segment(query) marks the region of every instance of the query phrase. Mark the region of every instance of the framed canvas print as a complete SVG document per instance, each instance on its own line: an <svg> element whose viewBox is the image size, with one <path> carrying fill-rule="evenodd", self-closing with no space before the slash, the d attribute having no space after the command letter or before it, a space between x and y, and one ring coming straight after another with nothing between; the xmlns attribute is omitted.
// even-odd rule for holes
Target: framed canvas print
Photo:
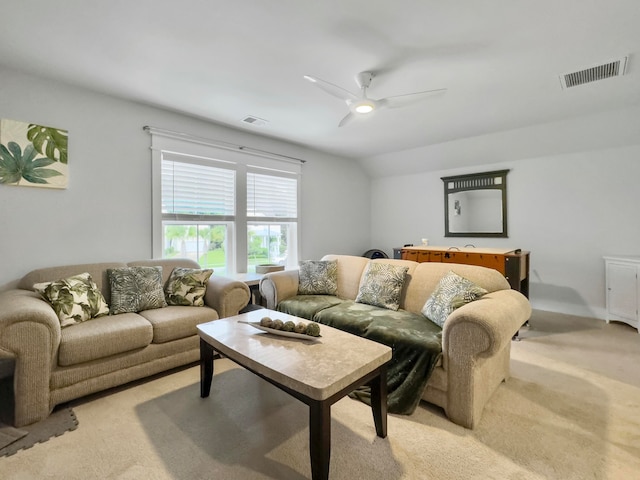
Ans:
<svg viewBox="0 0 640 480"><path fill-rule="evenodd" d="M13 120L3 119L0 122L0 184L22 186L41 187L63 189L67 188L68 182L68 130Z"/></svg>

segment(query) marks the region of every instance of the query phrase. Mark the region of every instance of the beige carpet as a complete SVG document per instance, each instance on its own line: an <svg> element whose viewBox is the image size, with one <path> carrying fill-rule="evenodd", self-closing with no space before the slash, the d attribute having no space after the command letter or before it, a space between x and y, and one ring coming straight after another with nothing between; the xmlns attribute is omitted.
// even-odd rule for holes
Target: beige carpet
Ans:
<svg viewBox="0 0 640 480"><path fill-rule="evenodd" d="M448 421L440 409L423 404L413 416L389 416L388 439L376 438L370 408L348 397L333 405L331 479L397 480L402 479L640 479L640 335L629 326L536 311L529 327L522 329L521 341L512 343L512 379L500 386L485 411L479 428L471 432ZM307 407L226 360L217 360L212 397L199 399L199 368L193 367L131 387L96 396L71 404L81 424L78 429L0 460L0 477L5 480L42 478L59 479L205 479L248 480L259 479L300 480L310 478L308 450Z"/></svg>

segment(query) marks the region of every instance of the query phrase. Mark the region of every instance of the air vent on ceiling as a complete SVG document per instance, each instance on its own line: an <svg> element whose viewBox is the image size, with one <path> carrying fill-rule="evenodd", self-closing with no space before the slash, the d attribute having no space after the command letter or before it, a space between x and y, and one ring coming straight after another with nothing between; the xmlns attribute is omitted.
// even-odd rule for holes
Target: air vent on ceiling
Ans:
<svg viewBox="0 0 640 480"><path fill-rule="evenodd" d="M267 124L269 122L266 120L258 117L252 116L248 116L244 118L243 117L242 122L256 126L263 126Z"/></svg>
<svg viewBox="0 0 640 480"><path fill-rule="evenodd" d="M575 72L560 75L561 84L563 88L569 88L617 76L622 76L625 72L626 65L628 56L613 61Z"/></svg>

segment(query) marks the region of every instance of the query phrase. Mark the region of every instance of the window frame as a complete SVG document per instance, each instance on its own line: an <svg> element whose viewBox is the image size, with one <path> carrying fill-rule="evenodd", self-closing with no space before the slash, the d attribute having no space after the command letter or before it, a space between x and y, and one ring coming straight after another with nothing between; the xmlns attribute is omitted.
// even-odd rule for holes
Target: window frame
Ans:
<svg viewBox="0 0 640 480"><path fill-rule="evenodd" d="M177 220L183 223L227 223L227 232L231 233L231 239L227 238L227 274L244 273L248 272L248 223L296 223L296 244L291 247L285 268L295 268L300 257L301 205L301 189L302 161L276 158L269 154L256 154L220 145L206 139L156 131L149 129L152 139L151 145L152 159L151 175L152 179L152 226L151 245L153 258L163 258L164 253L163 238L162 189L162 160L164 155L176 158L183 158L190 162L235 170L235 215L231 217L227 216L213 216L209 219L189 219L182 215ZM247 215L247 172L292 178L296 180L297 186L296 197L297 209L297 217L256 217Z"/></svg>

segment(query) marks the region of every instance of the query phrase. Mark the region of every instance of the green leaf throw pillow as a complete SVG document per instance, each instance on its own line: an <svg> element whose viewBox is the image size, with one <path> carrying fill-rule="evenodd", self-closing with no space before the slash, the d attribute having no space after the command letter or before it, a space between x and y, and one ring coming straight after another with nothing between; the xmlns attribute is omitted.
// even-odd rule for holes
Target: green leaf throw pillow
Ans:
<svg viewBox="0 0 640 480"><path fill-rule="evenodd" d="M366 270L360 283L358 295L355 300L358 303L362 303L384 308L395 311L399 309L400 299L405 280L408 267L404 266L380 262L369 262Z"/></svg>
<svg viewBox="0 0 640 480"><path fill-rule="evenodd" d="M88 272L52 282L34 283L33 288L52 306L59 319L61 327L68 327L109 313L109 308L102 294Z"/></svg>
<svg viewBox="0 0 640 480"><path fill-rule="evenodd" d="M336 295L337 291L337 260L327 261L300 261L298 294L303 295Z"/></svg>
<svg viewBox="0 0 640 480"><path fill-rule="evenodd" d="M166 300L168 305L187 306L204 306L204 296L206 292L207 282L213 273L213 269L200 269L182 268L178 267L173 270L167 284L165 291Z"/></svg>
<svg viewBox="0 0 640 480"><path fill-rule="evenodd" d="M162 285L162 267L137 266L108 269L107 272L111 289L111 314L116 314L130 312L137 312L145 310L160 308L167 306Z"/></svg>
<svg viewBox="0 0 640 480"><path fill-rule="evenodd" d="M453 271L449 271L440 281L432 294L426 302L421 312L425 316L434 323L443 328L447 318L453 311L462 306L478 299L489 292L485 289L465 278L458 275Z"/></svg>

